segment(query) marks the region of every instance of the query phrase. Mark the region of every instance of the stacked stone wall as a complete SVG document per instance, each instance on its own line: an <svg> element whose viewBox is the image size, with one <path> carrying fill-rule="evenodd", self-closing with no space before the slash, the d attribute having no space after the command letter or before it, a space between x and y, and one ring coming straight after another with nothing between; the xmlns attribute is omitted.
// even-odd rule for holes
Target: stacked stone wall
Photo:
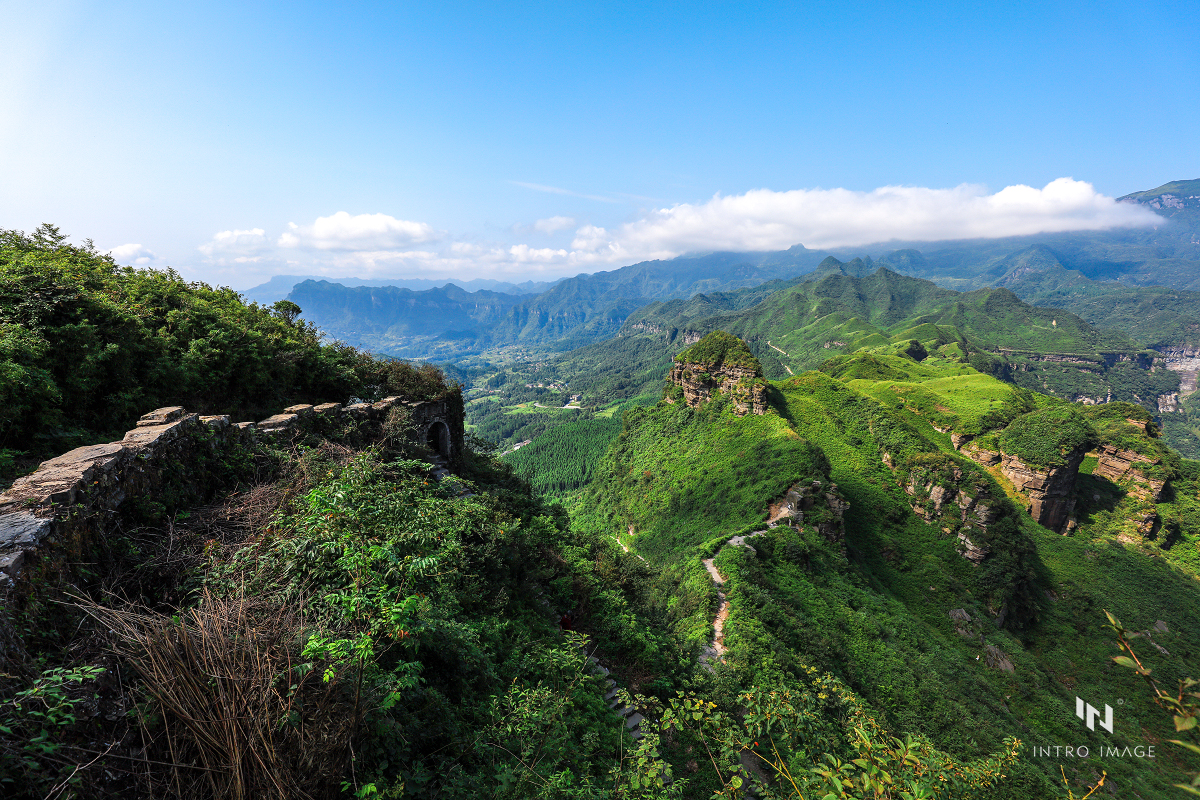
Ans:
<svg viewBox="0 0 1200 800"><path fill-rule="evenodd" d="M260 422L231 423L228 415L201 416L179 407L160 408L145 415L120 441L78 448L41 464L33 473L17 479L0 497L0 589L9 602L29 594L38 583L71 581L75 565L85 563L98 541L116 531L121 518L144 507L179 508L203 501L238 478L263 445L304 433L333 434L366 444L389 435L389 414L399 418L408 436L435 451L435 459L449 466L463 452L463 412L455 397L418 403L390 396L377 403L297 405Z"/></svg>

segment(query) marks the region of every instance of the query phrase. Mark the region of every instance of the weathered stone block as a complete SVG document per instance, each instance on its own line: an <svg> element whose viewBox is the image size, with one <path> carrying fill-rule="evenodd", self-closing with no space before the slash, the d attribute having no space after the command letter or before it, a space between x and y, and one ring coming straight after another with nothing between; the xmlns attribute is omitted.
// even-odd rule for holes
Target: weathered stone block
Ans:
<svg viewBox="0 0 1200 800"><path fill-rule="evenodd" d="M137 427L155 426L173 422L183 417L186 412L183 407L175 406L177 407L163 407L147 413L141 417L137 423Z"/></svg>
<svg viewBox="0 0 1200 800"><path fill-rule="evenodd" d="M346 407L344 411L348 414L360 420L368 419L373 415L374 409L372 405L368 403L357 403Z"/></svg>
<svg viewBox="0 0 1200 800"><path fill-rule="evenodd" d="M145 448L173 441L186 434L191 427L198 424L199 414L189 414L167 424L135 428L127 433L122 441L122 445Z"/></svg>
<svg viewBox="0 0 1200 800"><path fill-rule="evenodd" d="M275 415L258 423L257 428L261 431L270 433L292 428L298 424L300 417L295 412Z"/></svg>

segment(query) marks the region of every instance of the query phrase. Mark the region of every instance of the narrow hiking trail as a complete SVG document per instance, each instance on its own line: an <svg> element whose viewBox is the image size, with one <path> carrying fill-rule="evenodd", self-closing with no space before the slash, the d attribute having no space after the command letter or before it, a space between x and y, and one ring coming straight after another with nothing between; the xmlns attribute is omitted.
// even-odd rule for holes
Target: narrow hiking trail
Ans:
<svg viewBox="0 0 1200 800"><path fill-rule="evenodd" d="M768 341L767 343L770 348L790 358L790 355L785 351L775 346ZM783 364L784 369L788 372L789 375L793 375L795 374L791 368L787 365Z"/></svg>
<svg viewBox="0 0 1200 800"><path fill-rule="evenodd" d="M713 557L702 561L710 575L717 589L718 601L718 611L713 624L713 643L704 647L700 656L700 661L709 666L713 660L724 662L724 656L727 650L724 644L724 626L729 614L728 600L722 589L724 579L715 567Z"/></svg>
<svg viewBox="0 0 1200 800"><path fill-rule="evenodd" d="M713 639L711 644L703 647L699 660L711 670L714 661L724 662L727 649L724 643L724 630L729 614L729 605L727 597L723 589L725 581L715 566L715 558L702 559L702 562L709 574L717 591L718 599L718 610L713 623ZM744 547L755 553L754 549L746 540L768 533L767 528L747 534L730 537L723 546Z"/></svg>

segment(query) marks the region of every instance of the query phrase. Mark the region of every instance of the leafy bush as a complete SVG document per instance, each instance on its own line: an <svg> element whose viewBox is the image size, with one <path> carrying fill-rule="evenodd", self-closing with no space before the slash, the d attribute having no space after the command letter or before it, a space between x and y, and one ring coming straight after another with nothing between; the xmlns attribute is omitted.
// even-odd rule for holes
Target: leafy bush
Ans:
<svg viewBox="0 0 1200 800"><path fill-rule="evenodd" d="M718 330L707 335L675 356L676 363L698 363L715 368L722 366L741 366L751 368L761 375L761 365L742 339L725 332Z"/></svg>
<svg viewBox="0 0 1200 800"><path fill-rule="evenodd" d="M1047 469L1064 464L1069 456L1093 446L1097 441L1096 431L1077 407L1072 404L1058 404L1025 414L1017 418L1000 434L999 442L1003 452L1015 455L1030 466Z"/></svg>
<svg viewBox="0 0 1200 800"><path fill-rule="evenodd" d="M32 234L0 229L0 448L17 446L43 455L75 444L115 437L133 425L139 415L158 406L181 405L203 413L228 413L242 417L266 416L293 402L343 401L353 396L375 399L390 392L416 398L442 395L454 389L435 368L377 359L345 345L324 343L319 330L297 318L298 309L289 302L270 308L245 302L234 290L185 281L175 272L122 267L88 243L71 246L55 227L45 224Z"/></svg>

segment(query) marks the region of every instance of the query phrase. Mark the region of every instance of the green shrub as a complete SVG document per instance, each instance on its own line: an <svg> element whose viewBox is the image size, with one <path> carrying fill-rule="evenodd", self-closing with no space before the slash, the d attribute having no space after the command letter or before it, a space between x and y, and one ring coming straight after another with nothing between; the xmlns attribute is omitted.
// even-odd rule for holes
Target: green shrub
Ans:
<svg viewBox="0 0 1200 800"><path fill-rule="evenodd" d="M1017 456L1028 465L1039 468L1050 468L1064 464L1070 455L1094 446L1098 439L1096 431L1077 407L1071 404L1058 404L1025 414L1013 421L1000 435L999 442L1003 452Z"/></svg>
<svg viewBox="0 0 1200 800"><path fill-rule="evenodd" d="M343 344L323 342L320 330L298 318L299 308L287 301L268 307L246 302L234 290L185 281L175 271L123 268L88 243L72 246L54 226L44 225L32 234L0 229L0 448L18 446L44 455L77 444L120 436L145 412L159 406L180 405L202 413L228 413L240 418L268 416L290 403L344 401L354 396L371 399L394 393L414 399L444 395L454 389L436 368L376 358Z"/></svg>
<svg viewBox="0 0 1200 800"><path fill-rule="evenodd" d="M712 367L727 366L738 366L749 367L761 375L761 364L741 339L723 331L718 330L707 335L691 346L676 355L675 361L681 363L697 363Z"/></svg>

